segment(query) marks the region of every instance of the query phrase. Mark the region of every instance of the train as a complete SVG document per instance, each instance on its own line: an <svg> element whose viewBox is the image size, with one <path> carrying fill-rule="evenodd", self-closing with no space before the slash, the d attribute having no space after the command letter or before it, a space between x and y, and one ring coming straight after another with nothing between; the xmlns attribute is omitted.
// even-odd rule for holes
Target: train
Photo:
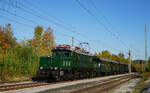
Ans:
<svg viewBox="0 0 150 93"><path fill-rule="evenodd" d="M72 80L86 78L90 78L102 76L107 75L112 75L119 74L128 73L128 64L123 62L119 62L112 60L99 57L93 55L88 51L79 47L72 47L69 45L59 45L52 49L52 56L46 56L40 57L39 69L38 69L36 77L39 79L49 80L49 81L53 80L53 81Z"/></svg>

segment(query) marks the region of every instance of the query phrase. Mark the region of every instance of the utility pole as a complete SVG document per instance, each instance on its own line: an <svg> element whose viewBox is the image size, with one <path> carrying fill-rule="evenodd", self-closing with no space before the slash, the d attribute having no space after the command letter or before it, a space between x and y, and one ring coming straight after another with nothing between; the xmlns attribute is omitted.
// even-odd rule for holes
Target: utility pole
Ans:
<svg viewBox="0 0 150 93"><path fill-rule="evenodd" d="M148 24L145 24L145 66L144 64L145 68L144 68L146 72L146 68L148 59Z"/></svg>
<svg viewBox="0 0 150 93"><path fill-rule="evenodd" d="M130 49L128 54L129 56L129 61L128 65L129 73L131 73L131 52Z"/></svg>
<svg viewBox="0 0 150 93"><path fill-rule="evenodd" d="M72 47L74 47L74 37L72 37Z"/></svg>

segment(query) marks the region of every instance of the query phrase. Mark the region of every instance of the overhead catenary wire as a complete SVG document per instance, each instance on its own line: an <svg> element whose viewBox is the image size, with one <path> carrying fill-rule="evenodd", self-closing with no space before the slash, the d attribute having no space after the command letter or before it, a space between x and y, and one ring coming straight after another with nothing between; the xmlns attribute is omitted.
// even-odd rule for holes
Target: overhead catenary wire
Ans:
<svg viewBox="0 0 150 93"><path fill-rule="evenodd" d="M108 20L107 16L105 16L103 12L97 7L93 1L94 0L88 0L90 3L95 9L102 17L106 22L107 24L113 28L114 28L110 21ZM120 34L118 33L120 32L114 31L116 32L118 37L119 37Z"/></svg>
<svg viewBox="0 0 150 93"><path fill-rule="evenodd" d="M31 28L35 28L34 27L33 25L23 23L15 20L7 17L5 16L0 15L0 17L4 18L15 23L26 26ZM14 16L17 17L21 18L25 20L33 22L31 21L33 20L28 20L25 18L21 16L15 14L3 9L0 9L0 11L2 11ZM62 34L60 35L67 37L71 37L69 38L74 37L69 35L59 32L61 31L53 30L60 33L58 34ZM75 38L76 41L81 42L80 40L76 39ZM35 20L34 23L36 23Z"/></svg>
<svg viewBox="0 0 150 93"><path fill-rule="evenodd" d="M18 24L28 26L26 27L34 28L34 26L20 22L13 19L8 18L8 17L0 15L0 17L4 18L8 20Z"/></svg>
<svg viewBox="0 0 150 93"><path fill-rule="evenodd" d="M119 36L112 32L107 26L108 25L106 25L100 20L99 19L94 13L80 2L80 0L75 0L79 5L82 9L83 9L91 16L101 25L102 25L107 32L108 32L119 41L119 43L123 45L127 50L130 50L127 44L120 39ZM104 19L108 21L104 15L101 15L105 18ZM138 52L137 51L137 53L138 53Z"/></svg>
<svg viewBox="0 0 150 93"><path fill-rule="evenodd" d="M29 10L25 9L25 7L20 9L20 7L17 7L13 5L14 7L16 7L17 9L20 9L22 11L22 9L24 10L26 10L26 13L28 13L29 14L30 13L30 14L34 12L31 11L29 12ZM40 15L39 17L38 16L35 16L41 19L44 20L42 19L43 17L45 18L45 17ZM37 22L32 22L33 24L37 24ZM34 14L34 16L39 14ZM49 22L49 21L46 21ZM69 29L68 29L69 32ZM22 18L20 17L20 18ZM25 12L25 11L24 11ZM27 11L28 11L28 12ZM46 18L47 19L47 18ZM29 20L28 20L29 21ZM71 28L70 29L71 29ZM73 31L74 31L74 30ZM73 33L74 33L74 32ZM76 32L75 32L76 33ZM78 32L77 32L78 33ZM81 34L80 35L81 35ZM87 39L87 38L86 38Z"/></svg>
<svg viewBox="0 0 150 93"><path fill-rule="evenodd" d="M101 25L105 28L104 29L117 39L118 41L128 49L130 48L121 40L120 40L118 36L115 36L117 35L113 33L105 24L101 22L97 16L92 13L94 12L92 12L86 7L78 0L74 0L80 5L80 7L83 9L91 16Z"/></svg>
<svg viewBox="0 0 150 93"><path fill-rule="evenodd" d="M38 24L38 23L32 20L28 19L24 17L11 12L6 10L7 9L0 9L0 11L2 11L10 14L17 17L24 19L24 20L32 22L34 24ZM18 8L22 10L27 13L31 13L32 11L29 11L24 8L26 7L22 8L19 6L17 7L13 5L10 5L16 8ZM40 18L41 14L34 14L32 12L32 15L33 15ZM67 29L67 31L71 31L70 29L71 28L65 27L63 27ZM62 24L59 25L59 23L57 24L58 23L54 23L56 24L60 26ZM75 33L75 31L72 31L73 32ZM7 1L7 3L8 3L8 2ZM32 10L32 9L31 8L31 10ZM78 39L78 41L79 41L79 40Z"/></svg>
<svg viewBox="0 0 150 93"><path fill-rule="evenodd" d="M33 25L26 24L13 19L11 19L5 16L0 15L0 17L5 19L11 21L20 25L26 26L31 28L35 28L34 27ZM60 35L71 38L72 37L74 37L60 32L59 33ZM81 42L80 40L75 38L76 41ZM55 30L53 30L57 32L59 31Z"/></svg>
<svg viewBox="0 0 150 93"><path fill-rule="evenodd" d="M26 0L24 1L28 6L29 4L28 8L31 7L33 7L31 8L30 9L30 10L40 13L41 11L41 14L45 14L47 16L42 16L44 17L48 16L48 18L52 18L56 21L70 27L70 28L74 29L75 27L72 25L68 23L66 23L59 19L55 17L51 14L46 14L48 13L44 10L43 10L34 4L30 2L29 1L31 0ZM22 4L20 5L24 6L26 5ZM39 9L37 10L39 11L34 10L35 9ZM33 10L32 8L33 8L34 8Z"/></svg>
<svg viewBox="0 0 150 93"><path fill-rule="evenodd" d="M112 26L112 25L108 19L102 12L101 10L97 8L97 7L93 1L94 0L88 0L90 3L95 9L102 17L106 22L108 24L111 26ZM132 52L135 51L137 55L140 51L136 49L134 49L133 51L132 49ZM119 32L114 31L118 34L115 35L120 39L119 36ZM119 42L120 41L122 40L119 40ZM122 41L122 42L123 42L124 41Z"/></svg>
<svg viewBox="0 0 150 93"><path fill-rule="evenodd" d="M39 18L42 20L52 23L55 25L63 28L67 31L72 32L76 34L84 37L84 38L88 38L86 36L82 34L77 32L77 31L74 30L69 27L57 22L48 18L41 16L41 14L35 14L32 12L26 9L21 7L17 7L11 4L11 6L16 8L24 12ZM7 1L7 3L8 3L8 2Z"/></svg>
<svg viewBox="0 0 150 93"><path fill-rule="evenodd" d="M30 19L24 18L25 17L19 16L19 15L10 12L5 10L1 10L15 16L23 19L27 21L29 21L32 22L33 24L37 24L38 23L32 20L29 20ZM19 8L20 9L20 7L12 6L16 8ZM29 13L29 11L27 13ZM35 13L34 15L36 15ZM22 8L21 8L22 9ZM23 9L24 10L24 9ZM27 10L26 11L27 11ZM25 12L25 11L24 11ZM30 11L31 12L31 11ZM39 16L38 16L39 17ZM87 38L86 39L87 39Z"/></svg>
<svg viewBox="0 0 150 93"><path fill-rule="evenodd" d="M29 21L33 23L33 24L37 24L38 23L34 21L26 18L24 17L11 12L4 9L1 9L0 7L0 11L2 11L14 16L24 19L25 21Z"/></svg>

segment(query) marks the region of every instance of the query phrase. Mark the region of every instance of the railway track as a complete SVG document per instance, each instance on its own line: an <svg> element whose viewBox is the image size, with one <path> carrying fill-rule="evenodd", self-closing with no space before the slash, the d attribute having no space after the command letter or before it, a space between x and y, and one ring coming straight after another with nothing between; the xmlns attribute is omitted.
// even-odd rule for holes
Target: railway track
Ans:
<svg viewBox="0 0 150 93"><path fill-rule="evenodd" d="M133 78L127 77L123 77L121 78L110 80L108 80L104 82L98 82L97 84L83 88L70 92L68 93L109 93L110 90L119 85L128 81L132 79Z"/></svg>
<svg viewBox="0 0 150 93"><path fill-rule="evenodd" d="M22 89L26 88L35 87L47 85L50 83L40 82L35 82L33 83L17 84L9 85L0 86L0 92L5 91L13 90Z"/></svg>
<svg viewBox="0 0 150 93"><path fill-rule="evenodd" d="M106 91L111 89L117 86L118 85L119 85L132 79L133 78L135 77L131 76L122 76L120 77L113 77L115 78L101 80L87 83L82 83L78 84L65 87L58 88L54 89L50 89L45 91L37 92L40 93L101 93L105 92L103 93L109 93L107 92Z"/></svg>
<svg viewBox="0 0 150 93"><path fill-rule="evenodd" d="M50 85L57 85L63 83L68 83L73 81L62 81L60 82L54 82L50 83L42 82L35 82L29 83L17 84L5 85L1 85L0 88L0 92L8 91L13 90L23 89L28 88L36 87ZM101 83L104 83L104 85L107 83L116 82L114 81L110 81L113 80L114 80L118 78L119 77L114 77L116 78L110 78L112 79L110 80L101 80L100 82L96 82L94 83L90 82L89 84L93 86L95 86L95 84L98 85ZM72 86L66 86L63 88L64 87L58 89L60 90L65 89L67 87L73 87L69 89L74 90L74 86L75 87L77 86L75 85ZM86 80L91 80L89 79L82 79L80 80L76 80L72 82L77 82L78 81L78 82ZM80 89L79 89L71 93L78 93L78 90L83 91L84 91L84 88ZM120 77L121 79L126 78L126 76L122 76ZM82 83L77 85L80 86L78 87L82 86ZM89 88L92 86L89 86L85 88ZM101 77L104 78L106 77ZM95 79L97 79L96 77ZM58 93L60 93L59 91Z"/></svg>
<svg viewBox="0 0 150 93"><path fill-rule="evenodd" d="M69 80L68 81L54 82L52 83L40 82L26 83L25 83L17 84L19 83L13 84L10 83L9 85L0 85L0 92L12 90L16 90L21 89L35 87L42 86L55 84L62 83L71 81L70 82L72 81ZM1 82L0 84L3 84L8 83L10 82ZM78 79L80 80L76 80L74 81L86 80L88 79ZM105 77L107 76L103 76L101 77ZM96 78L98 78L97 76Z"/></svg>

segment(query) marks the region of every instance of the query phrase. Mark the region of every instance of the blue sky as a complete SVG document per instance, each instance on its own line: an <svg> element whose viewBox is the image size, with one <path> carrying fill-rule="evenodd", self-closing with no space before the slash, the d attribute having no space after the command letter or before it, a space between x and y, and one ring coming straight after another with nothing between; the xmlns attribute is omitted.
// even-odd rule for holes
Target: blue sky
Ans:
<svg viewBox="0 0 150 93"><path fill-rule="evenodd" d="M80 0L81 3L87 8L104 24L109 28L112 33L119 37L119 39L117 39L100 24L91 16L74 0L13 0L18 3L12 2L14 3L8 3L9 0L0 0L0 9L4 9L18 16L15 16L4 11L0 10L0 25L4 25L11 22L13 28L15 37L17 37L18 41L25 39L32 39L34 31L34 27L37 25L43 26L44 30L45 29L50 26L54 31L54 33L56 44L71 44L72 35L75 39L75 45L79 45L79 42L89 42L90 46L90 51L93 52L97 52L108 49L111 53L119 54L117 53L122 52L127 55L128 50L130 49L132 53L132 59L144 59L145 44L144 37L144 28L145 24L149 24L150 20L150 5L149 7L150 1L148 0ZM67 30L60 26L55 24L54 22L61 24L69 28L75 32ZM14 22L14 20L18 22L26 24L31 26L28 26ZM124 45L119 40L121 40L128 46L128 48ZM19 16L23 17L28 20L17 17ZM24 9L30 12L22 11ZM41 16L40 18L36 16L35 15ZM95 10L94 4L97 8ZM147 45L150 45L149 41ZM30 20L35 22L28 21Z"/></svg>

